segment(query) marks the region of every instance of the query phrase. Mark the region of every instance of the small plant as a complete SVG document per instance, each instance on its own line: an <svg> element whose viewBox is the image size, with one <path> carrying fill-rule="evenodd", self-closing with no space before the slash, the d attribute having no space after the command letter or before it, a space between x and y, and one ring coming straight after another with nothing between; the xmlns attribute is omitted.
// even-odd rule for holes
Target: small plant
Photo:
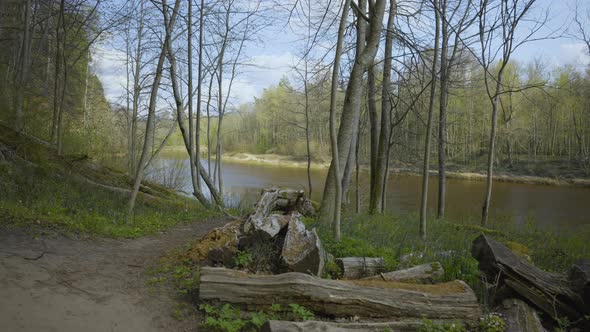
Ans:
<svg viewBox="0 0 590 332"><path fill-rule="evenodd" d="M259 331L268 320L277 320L281 318L281 314L286 310L279 304L274 304L266 310L262 310L255 312L244 313L228 304L218 307L212 306L208 304L202 304L199 308L205 312L206 316L203 326L209 330L230 332L243 331ZM292 311L294 315L303 320L313 318L313 314L302 306L295 305L291 305Z"/></svg>
<svg viewBox="0 0 590 332"><path fill-rule="evenodd" d="M293 314L296 318L297 319L302 320L304 321L313 319L315 317L313 313L305 307L298 304L293 303L288 306L290 307Z"/></svg>
<svg viewBox="0 0 590 332"><path fill-rule="evenodd" d="M571 324L571 323L567 317L563 317L559 318L559 316L556 320L558 327L554 330L557 332L564 332L568 331Z"/></svg>
<svg viewBox="0 0 590 332"><path fill-rule="evenodd" d="M238 250L234 258L234 263L237 267L241 268L245 268L249 267L252 263L253 259L252 255L249 252L245 251Z"/></svg>
<svg viewBox="0 0 590 332"><path fill-rule="evenodd" d="M418 330L418 332L466 332L465 328L462 324L458 323L453 323L439 324L427 319L423 319L422 325Z"/></svg>
<svg viewBox="0 0 590 332"><path fill-rule="evenodd" d="M193 272L191 268L184 264L181 264L174 267L172 273L172 277L177 289L180 294L188 294L194 290L198 288L198 273Z"/></svg>
<svg viewBox="0 0 590 332"><path fill-rule="evenodd" d="M504 319L502 318L500 314L494 313L490 313L480 318L479 327L479 332L504 332L506 328L506 324Z"/></svg>
<svg viewBox="0 0 590 332"><path fill-rule="evenodd" d="M198 307L206 313L206 317L203 325L207 328L216 331L238 332L244 328L248 322L242 319L239 309L234 308L229 304L225 304L219 308L207 304L203 304Z"/></svg>

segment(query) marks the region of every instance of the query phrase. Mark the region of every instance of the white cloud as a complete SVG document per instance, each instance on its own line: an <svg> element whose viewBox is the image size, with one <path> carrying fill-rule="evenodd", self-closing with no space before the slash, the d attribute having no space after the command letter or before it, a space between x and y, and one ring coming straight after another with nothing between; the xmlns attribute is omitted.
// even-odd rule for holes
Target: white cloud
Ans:
<svg viewBox="0 0 590 332"><path fill-rule="evenodd" d="M588 50L587 46L583 43L569 43L567 44L560 44L560 51L559 56L557 59L557 63L561 65L567 64L571 64L575 66L585 66L590 64L590 55L588 55Z"/></svg>
<svg viewBox="0 0 590 332"><path fill-rule="evenodd" d="M262 93L263 89L273 84L277 84L282 77L288 74L292 66L295 62L294 56L289 52L285 52L281 54L268 54L256 55L250 58L245 66L241 68L239 73L232 86L231 100L234 105L238 105L243 103L252 102L254 98ZM110 48L100 47L95 50L95 70L104 87L106 99L112 103L119 102L124 95L124 89L126 82L126 77L125 64L126 58L124 52ZM228 80L224 84L227 89L228 86Z"/></svg>
<svg viewBox="0 0 590 332"><path fill-rule="evenodd" d="M124 52L109 48L99 47L93 51L95 51L95 64L94 64L96 72L103 85L105 96L109 102L113 103L119 101L124 95L124 87L126 83L126 72L125 68L126 56Z"/></svg>
<svg viewBox="0 0 590 332"><path fill-rule="evenodd" d="M254 98L260 96L264 88L277 84L283 76L288 75L292 67L296 60L290 52L285 52L281 54L267 54L257 55L250 58L245 66L241 70L241 72L234 82L232 89L232 100L235 105L252 102Z"/></svg>

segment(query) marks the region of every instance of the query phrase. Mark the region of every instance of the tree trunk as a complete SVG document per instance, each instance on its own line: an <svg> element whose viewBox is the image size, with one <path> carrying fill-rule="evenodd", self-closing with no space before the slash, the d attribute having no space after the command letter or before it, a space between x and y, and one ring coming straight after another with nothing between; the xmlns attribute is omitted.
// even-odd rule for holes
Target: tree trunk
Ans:
<svg viewBox="0 0 590 332"><path fill-rule="evenodd" d="M385 208L385 203L386 179L388 170L390 146L391 126L390 120L391 118L393 90L391 79L392 63L393 55L392 55L394 32L394 23L396 7L396 0L389 0L390 6L386 33L384 67L382 89L381 112L381 125L379 135L379 140L376 164L375 195L374 210L383 213Z"/></svg>
<svg viewBox="0 0 590 332"><path fill-rule="evenodd" d="M377 210L379 199L376 189L377 175L376 171L377 167L378 150L379 142L379 136L378 117L376 105L375 68L374 62L368 69L367 88L367 93L368 97L367 106L369 116L370 128L370 184L369 207L369 213L373 213Z"/></svg>
<svg viewBox="0 0 590 332"><path fill-rule="evenodd" d="M168 23L168 10L166 0L162 0L162 6L164 18L164 22L166 29L165 39L162 44L160 52L153 82L150 94L150 99L148 109L148 115L146 121L146 133L143 147L136 172L133 190L128 204L127 217L127 223L131 222L137 196L145 170L144 166L150 153L150 148L153 143L153 137L149 135L152 130L155 114L159 87L163 73L163 68L167 52L167 48L171 38L170 33L174 27L180 4L180 0L176 0L170 21Z"/></svg>
<svg viewBox="0 0 590 332"><path fill-rule="evenodd" d="M266 332L283 332L287 331L300 332L347 332L352 331L375 332L391 331L402 332L413 332L420 331L424 324L423 320L408 319L386 322L338 322L316 321L304 321L300 322L292 321L284 321L270 320L263 325L261 331ZM449 323L443 320L437 320L432 323L439 324Z"/></svg>
<svg viewBox="0 0 590 332"><path fill-rule="evenodd" d="M327 180L325 185L324 192L333 190L336 192L331 197L330 207L322 205L322 210L333 226L333 236L336 241L340 241L340 221L341 207L342 191L340 171L338 139L336 132L336 107L338 88L338 74L343 44L343 40L347 22L348 11L351 0L345 0L342 11L342 16L339 25L337 43L336 45L331 84L330 109L330 131L332 160L331 167L334 167L335 177L331 183ZM326 198L324 193L324 202Z"/></svg>
<svg viewBox="0 0 590 332"><path fill-rule="evenodd" d="M444 270L441 264L437 262L433 262L420 265L405 269L393 271L392 272L380 273L376 275L364 278L361 280L377 280L412 283L433 283L434 280L443 276Z"/></svg>
<svg viewBox="0 0 590 332"><path fill-rule="evenodd" d="M422 179L421 207L420 212L420 223L419 230L420 236L424 239L426 236L427 216L429 180L430 154L433 118L436 89L436 83L438 58L440 29L440 20L438 8L438 0L433 1L436 27L435 28L435 41L433 59L431 71L430 92L427 126L426 129L425 144L423 160Z"/></svg>
<svg viewBox="0 0 590 332"><path fill-rule="evenodd" d="M335 261L342 271L342 277L346 279L358 279L375 275L384 272L384 261L383 257L371 258L373 257L346 257L344 258L337 258Z"/></svg>
<svg viewBox="0 0 590 332"><path fill-rule="evenodd" d="M336 206L337 190L336 180L340 178L340 173L336 172L342 170L346 167L346 163L350 161L349 154L355 150L351 149L351 145L358 129L362 84L362 75L369 64L374 60L379 42L385 5L385 0L377 0L372 8L367 39L367 44L361 53L356 55L346 92L344 104L337 138L338 158L332 160L325 183L320 217L323 222L327 222L333 219L334 211L341 209ZM337 81L333 81L333 91L336 92L337 86Z"/></svg>
<svg viewBox="0 0 590 332"><path fill-rule="evenodd" d="M23 36L21 48L21 59L17 59L20 61L20 67L18 71L19 75L16 86L15 107L15 122L14 127L17 132L21 132L24 128L24 94L28 81L28 75L30 60L30 53L31 35L30 31L31 25L31 0L26 0L23 4L25 8L24 12L23 31Z"/></svg>
<svg viewBox="0 0 590 332"><path fill-rule="evenodd" d="M205 267L201 269L199 295L201 301L216 301L238 305L251 309L267 307L273 304L289 305L291 303L297 303L318 313L336 317L346 317L357 316L363 318L418 319L462 320L468 322L475 322L481 313L475 294L465 282L459 281L436 285L417 285L372 281L341 281L322 279L301 273L286 273L278 275L249 275L240 271L221 268Z"/></svg>
<svg viewBox="0 0 590 332"><path fill-rule="evenodd" d="M479 261L479 267L488 281L497 283L497 288L505 285L538 307L555 320L567 317L572 323L582 319L590 313L590 304L581 297L578 289L572 289L572 283L565 274L546 272L532 265L524 258L517 255L505 246L482 234L473 243L471 251L473 257Z"/></svg>
<svg viewBox="0 0 590 332"><path fill-rule="evenodd" d="M438 196L437 219L443 219L445 212L446 190L446 151L447 129L447 103L449 91L448 86L449 82L449 64L448 53L449 29L446 17L440 20L442 43L441 47L440 72L440 89L439 112L438 154ZM442 1L443 7L439 9L446 15L446 1Z"/></svg>

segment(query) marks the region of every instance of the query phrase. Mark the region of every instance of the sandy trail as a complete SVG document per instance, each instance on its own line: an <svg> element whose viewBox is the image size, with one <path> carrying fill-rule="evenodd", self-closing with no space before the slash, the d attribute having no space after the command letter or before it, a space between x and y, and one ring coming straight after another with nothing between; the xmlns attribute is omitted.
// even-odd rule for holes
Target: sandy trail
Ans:
<svg viewBox="0 0 590 332"><path fill-rule="evenodd" d="M226 220L209 220L181 226L157 236L130 240L101 239L97 240L78 240L57 236L35 239L21 231L10 230L0 230L0 331L57 331L62 332L81 331L188 331L197 329L194 322L178 321L171 316L175 303L169 292L152 292L146 284L145 267L166 251L202 236L205 232L228 221Z"/></svg>

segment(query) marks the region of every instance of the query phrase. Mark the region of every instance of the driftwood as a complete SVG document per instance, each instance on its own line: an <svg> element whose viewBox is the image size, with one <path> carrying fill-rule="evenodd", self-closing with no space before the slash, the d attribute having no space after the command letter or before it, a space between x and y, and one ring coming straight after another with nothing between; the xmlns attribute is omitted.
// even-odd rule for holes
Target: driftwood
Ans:
<svg viewBox="0 0 590 332"><path fill-rule="evenodd" d="M566 317L572 322L580 322L588 313L587 306L580 295L570 288L570 282L565 274L546 272L534 266L523 258L517 255L501 243L482 235L473 241L472 252L473 257L479 261L479 267L489 282L497 283L498 287L507 286L519 295L532 303L555 320Z"/></svg>
<svg viewBox="0 0 590 332"><path fill-rule="evenodd" d="M369 277L364 278L361 280L373 280L394 281L398 282L421 283L433 283L434 279L443 275L444 274L444 270L442 266L439 262L433 262L416 266L406 269L383 273Z"/></svg>
<svg viewBox="0 0 590 332"><path fill-rule="evenodd" d="M510 298L512 299L505 299L500 307L495 310L501 314L506 323L506 327L505 332L545 332L545 330L541 324L539 317L536 311L523 301L518 299Z"/></svg>
<svg viewBox="0 0 590 332"><path fill-rule="evenodd" d="M383 257L371 258L373 257L347 257L343 258L337 258L336 263L340 268L342 272L342 277L345 279L359 279L365 277L373 276L385 271L384 270L384 261Z"/></svg>
<svg viewBox="0 0 590 332"><path fill-rule="evenodd" d="M413 332L418 330L423 324L423 320L402 320L390 322L336 322L314 321L306 321L300 322L271 320L265 323L260 331L267 332L343 332L352 331L381 332L385 331L406 332ZM445 323L443 321L434 323Z"/></svg>
<svg viewBox="0 0 590 332"><path fill-rule="evenodd" d="M419 319L476 321L481 313L475 294L465 282L459 281L435 285L417 285L375 281L342 281L321 279L302 273L288 273L277 275L250 275L240 271L221 268L203 267L201 271L199 296L202 301L229 303L251 309L265 308L273 304L287 305L291 303L298 303L320 314L337 317L346 317L357 316L363 318L371 317L388 319Z"/></svg>

